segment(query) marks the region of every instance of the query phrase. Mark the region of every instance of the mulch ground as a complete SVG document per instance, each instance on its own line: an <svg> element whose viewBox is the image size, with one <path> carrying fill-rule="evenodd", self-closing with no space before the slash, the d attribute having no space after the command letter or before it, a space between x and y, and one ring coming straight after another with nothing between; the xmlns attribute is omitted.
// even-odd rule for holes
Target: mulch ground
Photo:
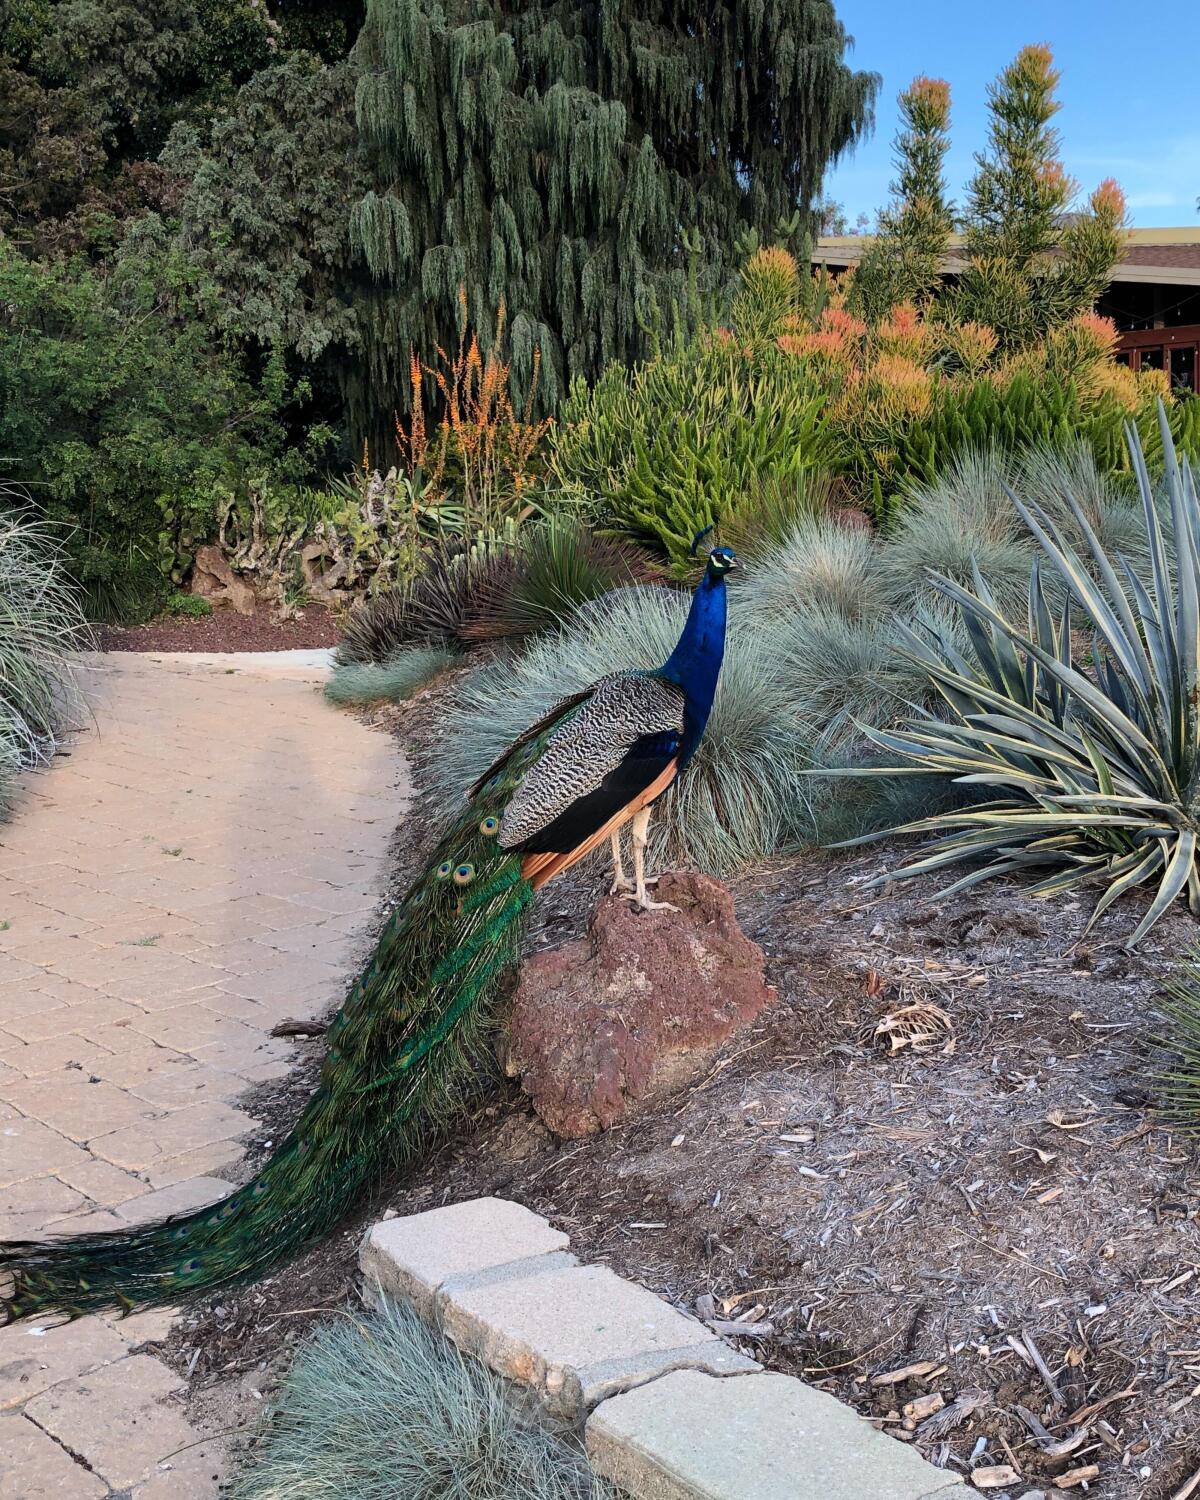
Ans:
<svg viewBox="0 0 1200 1500"><path fill-rule="evenodd" d="M211 615L197 619L165 615L139 626L98 625L95 629L98 650L109 651L150 652L254 652L327 647L336 645L339 633L334 615L323 607L309 606L290 620L278 620L265 610L245 617L230 609L215 610Z"/></svg>
<svg viewBox="0 0 1200 1500"><path fill-rule="evenodd" d="M660 1111L583 1142L552 1139L512 1083L497 1084L461 1131L339 1233L255 1288L197 1307L176 1334L172 1359L199 1379L198 1407L229 1425L230 1376L268 1385L307 1325L353 1296L360 1231L389 1207L404 1214L490 1192L521 1201L569 1232L580 1258L605 1262L681 1307L743 1324L740 1346L765 1364L823 1386L942 1465L1011 1465L1020 1476L1003 1494L1039 1487L1121 1500L1173 1500L1200 1467L1200 1229L1197 1225L1200 1155L1155 1109L1165 1057L1156 1005L1163 975L1197 931L1184 912L1171 914L1134 958L1119 949L1135 911L1123 903L1085 939L1086 902L1034 902L1016 885L995 883L943 902L929 883L867 889L895 849L806 855L749 873L732 884L743 929L764 947L779 1004L731 1045L706 1076ZM542 898L530 945L558 944L579 934L603 887L601 871L572 871ZM277 1139L308 1093L324 1044L298 1041L296 1074L246 1103L266 1121L259 1143ZM434 751L439 721L437 692L382 715L421 757ZM933 1033L926 1046L891 1045L914 1018ZM398 848L397 891L421 854Z"/></svg>

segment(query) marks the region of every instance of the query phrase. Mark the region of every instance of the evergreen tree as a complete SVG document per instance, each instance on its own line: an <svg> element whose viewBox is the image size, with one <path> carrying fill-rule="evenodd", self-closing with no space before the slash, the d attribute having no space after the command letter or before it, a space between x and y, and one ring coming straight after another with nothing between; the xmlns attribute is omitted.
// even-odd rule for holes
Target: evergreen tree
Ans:
<svg viewBox="0 0 1200 1500"><path fill-rule="evenodd" d="M848 39L829 0L724 0L703 7L664 0L370 0L358 48L357 118L373 186L353 209L351 228L371 281L372 310L362 321L364 355L357 404L359 421L381 432L406 401L410 348L428 360L437 344L450 349L462 331L462 287L472 323L483 334L506 306L515 385L525 388L541 348L541 405L551 407L571 377L593 377L607 361L637 358L662 310L683 293L689 252L720 276L733 260L739 230L755 229L770 237L818 192L824 170L870 123L878 79L846 65Z"/></svg>
<svg viewBox="0 0 1200 1500"><path fill-rule="evenodd" d="M1108 283L1113 265L1120 259L1125 219L1124 195L1110 178L1092 193L1086 214L1068 215L1077 188L1060 163L1058 133L1050 123L1060 106L1054 94L1059 77L1047 46L1025 47L989 89L989 152L976 154L977 171L970 185L964 224L968 264L950 306L955 316L991 325L997 332L1002 348L1018 348L1091 307Z"/></svg>
<svg viewBox="0 0 1200 1500"><path fill-rule="evenodd" d="M899 98L903 127L896 138L895 155L898 177L892 187L893 202L880 213L876 236L862 257L852 285L851 307L872 321L883 318L896 303L928 301L939 284L939 275L954 223L952 207L947 198L943 161L949 146L950 93L947 82L919 76Z"/></svg>
<svg viewBox="0 0 1200 1500"><path fill-rule="evenodd" d="M160 161L187 184L179 204L180 239L192 262L200 267L218 291L218 322L223 331L272 349L294 351L304 361L318 360L331 345L351 345L356 339L356 318L351 286L348 205L366 185L358 176L353 108L354 78L348 64L319 65L310 55L298 54L257 74L239 90L227 113L213 125L207 150L192 126L177 126Z"/></svg>

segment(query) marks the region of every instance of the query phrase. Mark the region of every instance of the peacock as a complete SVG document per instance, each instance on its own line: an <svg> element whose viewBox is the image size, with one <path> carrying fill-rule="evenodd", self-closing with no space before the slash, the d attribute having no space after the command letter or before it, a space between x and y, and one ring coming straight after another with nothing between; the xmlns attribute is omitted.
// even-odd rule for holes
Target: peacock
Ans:
<svg viewBox="0 0 1200 1500"><path fill-rule="evenodd" d="M644 860L651 807L691 761L705 731L722 663L726 622L726 577L737 564L731 548L711 549L679 639L667 661L655 670L617 672L559 703L524 732L470 789L464 809L448 826L427 868L393 912L370 959L332 1023L318 1084L293 1130L252 1180L214 1206L132 1231L0 1245L0 1322L57 1313L72 1318L91 1311L168 1304L261 1275L334 1225L383 1173L410 1160L472 1071L501 976L517 961L524 918L539 887L609 840L614 862L613 891L652 909ZM627 878L621 860L621 832L631 828L634 878Z"/></svg>

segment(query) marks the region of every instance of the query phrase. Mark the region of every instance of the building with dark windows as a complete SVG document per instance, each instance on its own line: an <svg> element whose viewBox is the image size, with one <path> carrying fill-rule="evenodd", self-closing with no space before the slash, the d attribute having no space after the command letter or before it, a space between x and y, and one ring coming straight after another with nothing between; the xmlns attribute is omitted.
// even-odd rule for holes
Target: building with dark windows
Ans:
<svg viewBox="0 0 1200 1500"><path fill-rule="evenodd" d="M1113 319L1120 334L1117 357L1135 369L1152 368L1168 370L1173 387L1200 391L1200 227L1192 228L1147 228L1130 230L1121 263L1114 268L1110 285L1096 307L1097 313ZM868 240L864 237L821 237L813 254L814 264L824 264L832 272L856 265ZM950 280L962 269L962 259L956 252L962 241L955 235L942 270Z"/></svg>

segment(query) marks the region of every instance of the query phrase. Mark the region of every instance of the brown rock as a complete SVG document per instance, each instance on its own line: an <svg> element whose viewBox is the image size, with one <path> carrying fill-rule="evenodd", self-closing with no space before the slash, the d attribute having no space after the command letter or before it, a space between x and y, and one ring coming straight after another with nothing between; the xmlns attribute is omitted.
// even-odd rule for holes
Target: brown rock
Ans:
<svg viewBox="0 0 1200 1500"><path fill-rule="evenodd" d="M234 571L229 561L218 546L207 544L197 548L193 561L191 589L193 593L209 599L215 608L229 607L242 615L252 615L255 611L256 597L253 588Z"/></svg>
<svg viewBox="0 0 1200 1500"><path fill-rule="evenodd" d="M519 1076L541 1119L558 1135L575 1139L613 1126L645 1106L659 1102L705 1072L724 1043L777 998L763 979L763 952L740 932L728 889L704 875L665 874L655 896L681 909L640 912L619 896L603 899L592 920L587 938L534 956L523 967L514 999L505 1062L509 1076Z"/></svg>

